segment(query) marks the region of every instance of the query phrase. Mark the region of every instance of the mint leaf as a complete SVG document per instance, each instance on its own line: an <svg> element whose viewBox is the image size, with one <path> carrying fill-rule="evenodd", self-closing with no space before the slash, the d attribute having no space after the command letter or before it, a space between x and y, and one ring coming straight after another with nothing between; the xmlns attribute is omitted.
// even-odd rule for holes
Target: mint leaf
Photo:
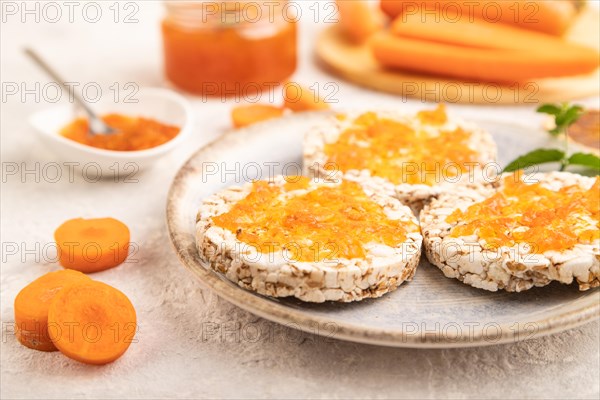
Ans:
<svg viewBox="0 0 600 400"><path fill-rule="evenodd" d="M561 111L561 107L557 105L553 104L545 104L539 107L538 106L537 112L542 113L553 115L558 115Z"/></svg>
<svg viewBox="0 0 600 400"><path fill-rule="evenodd" d="M581 106L575 105L564 110L564 112L559 114L556 118L556 123L557 127L566 128L579 119L584 110Z"/></svg>
<svg viewBox="0 0 600 400"><path fill-rule="evenodd" d="M537 112L548 114L554 116L555 127L548 132L554 136L564 133L570 125L577 121L584 112L584 107L577 105L571 105L568 103L563 103L559 104L545 104L537 108Z"/></svg>
<svg viewBox="0 0 600 400"><path fill-rule="evenodd" d="M584 166L594 170L600 172L600 158L594 154L590 153L575 153L570 156L568 160L568 164Z"/></svg>
<svg viewBox="0 0 600 400"><path fill-rule="evenodd" d="M562 127L560 126L556 126L556 127L548 131L548 132L554 136L556 136L562 133Z"/></svg>
<svg viewBox="0 0 600 400"><path fill-rule="evenodd" d="M537 149L519 157L510 163L504 168L503 172L511 172L531 166L551 162L558 162L564 159L565 155L563 151L555 149Z"/></svg>

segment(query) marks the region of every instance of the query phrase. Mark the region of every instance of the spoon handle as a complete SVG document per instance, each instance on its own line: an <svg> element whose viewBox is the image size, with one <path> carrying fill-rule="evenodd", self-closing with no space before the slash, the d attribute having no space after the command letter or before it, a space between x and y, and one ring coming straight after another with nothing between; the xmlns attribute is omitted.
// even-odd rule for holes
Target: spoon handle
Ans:
<svg viewBox="0 0 600 400"><path fill-rule="evenodd" d="M57 72L50 67L35 51L30 48L25 48L24 52L42 69L57 83L64 89L72 95L75 102L83 108L87 114L96 118L95 114L89 107L85 101L74 91L71 93L71 89L65 83L66 81L59 76Z"/></svg>

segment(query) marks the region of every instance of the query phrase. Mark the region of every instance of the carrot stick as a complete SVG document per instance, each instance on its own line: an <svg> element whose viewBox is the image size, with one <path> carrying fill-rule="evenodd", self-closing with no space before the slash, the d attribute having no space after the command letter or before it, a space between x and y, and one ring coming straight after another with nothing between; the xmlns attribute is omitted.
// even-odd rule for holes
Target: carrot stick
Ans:
<svg viewBox="0 0 600 400"><path fill-rule="evenodd" d="M47 328L48 324L48 312L51 302L55 295L64 288L77 283L92 281L89 277L77 271L69 270L61 270L48 273L38 278L23 288L16 297L14 302L15 324L15 335L22 344L30 348L43 351L55 351L57 350L50 339Z"/></svg>
<svg viewBox="0 0 600 400"><path fill-rule="evenodd" d="M283 108L270 105L254 104L249 105L244 105L233 108L231 114L233 125L238 128L250 125L262 121L282 116L284 112Z"/></svg>
<svg viewBox="0 0 600 400"><path fill-rule="evenodd" d="M56 230L54 236L59 249L59 262L65 268L77 270L86 273L98 272L121 264L127 257L129 249L130 233L126 225L116 219L110 218L86 219L79 218L66 221Z"/></svg>
<svg viewBox="0 0 600 400"><path fill-rule="evenodd" d="M316 111L330 109L329 105L312 90L301 86L296 83L290 82L284 85L284 106L293 111Z"/></svg>
<svg viewBox="0 0 600 400"><path fill-rule="evenodd" d="M91 364L104 364L112 362L126 352L136 332L136 313L132 304L125 294L106 284L95 281L91 281L70 286L59 292L51 302L48 315L48 327L52 341L59 350L68 357L81 362Z"/></svg>
<svg viewBox="0 0 600 400"><path fill-rule="evenodd" d="M555 37L532 31L523 30L513 26L502 24L494 24L478 18L469 19L467 15L462 15L453 13L444 15L437 13L412 13L398 16L391 25L390 31L396 35L403 37L468 47L495 49L534 51L548 51L557 46L561 49L565 42Z"/></svg>
<svg viewBox="0 0 600 400"><path fill-rule="evenodd" d="M598 66L598 53L594 50L579 46L567 44L554 48L549 51L530 51L472 48L399 37L388 33L378 33L369 41L375 59L385 67L402 69L452 77L492 82L515 82L550 77L556 77L592 73Z"/></svg>
<svg viewBox="0 0 600 400"><path fill-rule="evenodd" d="M380 7L383 12L389 17L393 19L404 13L408 10L410 10L414 7L418 7L420 3L407 0L380 0Z"/></svg>
<svg viewBox="0 0 600 400"><path fill-rule="evenodd" d="M406 15L416 13L421 15L421 10L437 11L444 14L458 10L462 15L471 18L475 17L484 19L488 22L495 23L502 23L516 26L523 29L536 31L557 36L563 35L573 22L577 13L577 9L571 0L519 0L507 1L485 0L480 1L462 0L381 0L381 10L393 19L402 14Z"/></svg>
<svg viewBox="0 0 600 400"><path fill-rule="evenodd" d="M365 1L359 0L347 1L349 0L336 0L339 16L339 21L340 27L348 39L353 42L358 44L363 42L374 33L383 28L383 20L376 10L370 7Z"/></svg>

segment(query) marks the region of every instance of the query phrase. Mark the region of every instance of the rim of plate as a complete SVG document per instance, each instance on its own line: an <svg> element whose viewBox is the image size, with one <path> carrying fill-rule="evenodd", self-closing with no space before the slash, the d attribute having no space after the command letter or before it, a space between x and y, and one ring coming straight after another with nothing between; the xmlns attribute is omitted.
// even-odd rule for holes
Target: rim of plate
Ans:
<svg viewBox="0 0 600 400"><path fill-rule="evenodd" d="M190 185L198 183L203 170L193 165L198 159L206 159L208 155L233 138L238 141L258 135L267 127L292 121L297 118L306 118L306 114L327 116L331 112L309 112L311 113L293 114L230 131L196 151L178 171L171 185L167 200L166 218L171 243L181 263L195 275L203 287L214 291L218 296L243 309L260 317L303 331L336 339L375 345L418 348L443 348L472 347L510 343L548 335L576 327L592 321L600 315L600 290L595 290L598 296L589 295L576 300L561 313L549 315L545 312L542 317L531 321L537 328L533 334L519 324L519 329L511 328L511 323L498 324L502 331L491 340L482 328L475 328L466 335L453 335L443 331L420 330L408 332L400 329L387 329L333 321L328 318L312 314L309 310L301 310L249 291L238 286L203 266L196 248L194 232L189 231L189 210L184 208L186 204L183 200ZM490 122L509 126L514 124L496 120L486 120ZM331 324L335 324L335 332L331 332Z"/></svg>

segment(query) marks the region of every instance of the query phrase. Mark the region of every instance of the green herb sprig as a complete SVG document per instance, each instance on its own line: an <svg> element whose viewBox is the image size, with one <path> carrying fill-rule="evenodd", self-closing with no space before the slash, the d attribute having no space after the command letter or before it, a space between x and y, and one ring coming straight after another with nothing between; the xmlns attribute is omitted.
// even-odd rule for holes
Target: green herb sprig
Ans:
<svg viewBox="0 0 600 400"><path fill-rule="evenodd" d="M594 154L577 152L569 155L568 146L568 128L579 119L584 112L583 107L566 103L558 104L544 104L537 109L537 112L552 115L556 126L548 131L551 135L562 138L564 145L564 150L554 149L536 149L517 158L511 162L504 168L503 172L510 172L536 165L553 162L558 162L560 165L560 171L564 171L568 167L572 165L581 166L600 174L600 158Z"/></svg>

